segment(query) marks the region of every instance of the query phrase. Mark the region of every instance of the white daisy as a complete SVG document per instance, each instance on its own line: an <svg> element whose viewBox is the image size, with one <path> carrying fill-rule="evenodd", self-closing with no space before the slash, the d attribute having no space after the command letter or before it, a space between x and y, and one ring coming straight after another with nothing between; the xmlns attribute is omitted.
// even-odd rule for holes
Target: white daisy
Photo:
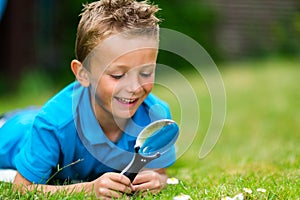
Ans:
<svg viewBox="0 0 300 200"><path fill-rule="evenodd" d="M179 195L174 197L173 200L192 200L190 196L185 194L181 194Z"/></svg>
<svg viewBox="0 0 300 200"><path fill-rule="evenodd" d="M259 188L258 187L257 192L260 192L265 193L266 191L267 190L263 188Z"/></svg>
<svg viewBox="0 0 300 200"><path fill-rule="evenodd" d="M172 178L168 178L167 180L167 184L175 185L179 183L179 180L177 178L173 177Z"/></svg>
<svg viewBox="0 0 300 200"><path fill-rule="evenodd" d="M221 200L232 200L233 198L226 196L228 197L222 197Z"/></svg>
<svg viewBox="0 0 300 200"><path fill-rule="evenodd" d="M242 193L241 193L237 195L232 198L227 196L228 197L224 197L220 200L244 200L244 197Z"/></svg>
<svg viewBox="0 0 300 200"><path fill-rule="evenodd" d="M252 190L249 188L243 188L243 191L249 194L252 194Z"/></svg>

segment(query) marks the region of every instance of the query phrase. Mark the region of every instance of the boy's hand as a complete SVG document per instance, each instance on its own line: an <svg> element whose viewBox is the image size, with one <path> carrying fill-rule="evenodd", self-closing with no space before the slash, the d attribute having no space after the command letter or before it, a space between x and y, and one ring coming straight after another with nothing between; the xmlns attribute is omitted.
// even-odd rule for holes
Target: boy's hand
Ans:
<svg viewBox="0 0 300 200"><path fill-rule="evenodd" d="M151 169L140 172L138 175L137 175L132 184L133 184L133 188L135 192L142 191L140 192L145 192L158 193L166 184L167 176L165 173L165 169L153 170L149 170Z"/></svg>
<svg viewBox="0 0 300 200"><path fill-rule="evenodd" d="M93 184L94 190L97 196L97 197L101 197L101 199L121 198L123 194L123 193L130 194L133 190L130 180L125 176L118 173L105 173L100 177L92 182Z"/></svg>

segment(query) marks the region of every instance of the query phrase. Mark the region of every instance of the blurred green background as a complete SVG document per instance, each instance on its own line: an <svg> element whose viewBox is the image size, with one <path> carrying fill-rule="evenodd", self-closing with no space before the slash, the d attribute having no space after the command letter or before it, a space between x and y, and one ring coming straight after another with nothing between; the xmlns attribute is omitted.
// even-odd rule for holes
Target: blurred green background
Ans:
<svg viewBox="0 0 300 200"><path fill-rule="evenodd" d="M260 59L268 57L299 57L300 51L300 2L296 0L267 0L263 1L255 0L184 0L174 0L170 1L162 0L154 0L153 4L158 4L161 10L157 16L163 20L161 26L179 31L193 38L206 49L219 68L223 68L224 63L239 60ZM85 0L8 0L1 0L2 10L2 18L0 22L0 42L1 46L0 61L0 96L6 95L23 90L33 90L38 87L48 88L60 88L74 79L69 66L70 61L74 58L74 47L77 24L79 20L78 16L82 8L83 3L92 2ZM175 58L167 52L161 52L158 62L177 68L181 68L187 64L180 58Z"/></svg>

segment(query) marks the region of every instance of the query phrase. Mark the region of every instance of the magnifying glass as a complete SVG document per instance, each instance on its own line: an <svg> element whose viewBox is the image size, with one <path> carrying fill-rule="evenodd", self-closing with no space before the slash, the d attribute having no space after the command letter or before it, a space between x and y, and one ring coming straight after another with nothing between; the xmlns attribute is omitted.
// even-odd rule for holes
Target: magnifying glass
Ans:
<svg viewBox="0 0 300 200"><path fill-rule="evenodd" d="M140 133L137 138L136 143L134 147L135 153L130 163L124 169L121 173L128 177L132 182L138 173L146 164L155 159L158 158L170 149L175 143L178 137L179 133L179 128L175 121L168 119L163 119L154 122L145 127Z"/></svg>

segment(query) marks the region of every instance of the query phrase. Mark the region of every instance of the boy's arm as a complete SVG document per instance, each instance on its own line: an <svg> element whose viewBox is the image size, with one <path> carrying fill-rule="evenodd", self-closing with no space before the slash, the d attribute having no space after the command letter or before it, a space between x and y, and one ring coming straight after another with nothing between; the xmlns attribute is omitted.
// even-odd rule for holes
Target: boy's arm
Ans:
<svg viewBox="0 0 300 200"><path fill-rule="evenodd" d="M156 193L166 186L167 179L168 177L166 173L167 170L164 168L160 168L162 169L145 169L142 171L138 173L132 184L133 184L133 187L134 191L149 191L152 193Z"/></svg>
<svg viewBox="0 0 300 200"><path fill-rule="evenodd" d="M63 185L59 186L53 185L33 184L25 178L19 173L17 172L16 176L14 180L13 184L20 188L24 192L28 190L36 190L41 191L45 193L53 193L61 191L66 191L71 193L74 192L83 192L90 193L94 192L97 197L112 198L121 198L123 193L131 193L133 189L129 179L125 176L118 173L106 173L97 179L91 182L86 182L68 185Z"/></svg>
<svg viewBox="0 0 300 200"><path fill-rule="evenodd" d="M13 183L14 185L20 187L24 191L28 190L27 189L31 190L35 190L36 189L43 192L48 193L46 192L54 193L58 191L62 191L65 190L71 192L79 192L83 190L87 192L91 192L92 191L91 182L77 184L60 186L51 185L35 184L32 183L25 178L18 172L17 173Z"/></svg>

